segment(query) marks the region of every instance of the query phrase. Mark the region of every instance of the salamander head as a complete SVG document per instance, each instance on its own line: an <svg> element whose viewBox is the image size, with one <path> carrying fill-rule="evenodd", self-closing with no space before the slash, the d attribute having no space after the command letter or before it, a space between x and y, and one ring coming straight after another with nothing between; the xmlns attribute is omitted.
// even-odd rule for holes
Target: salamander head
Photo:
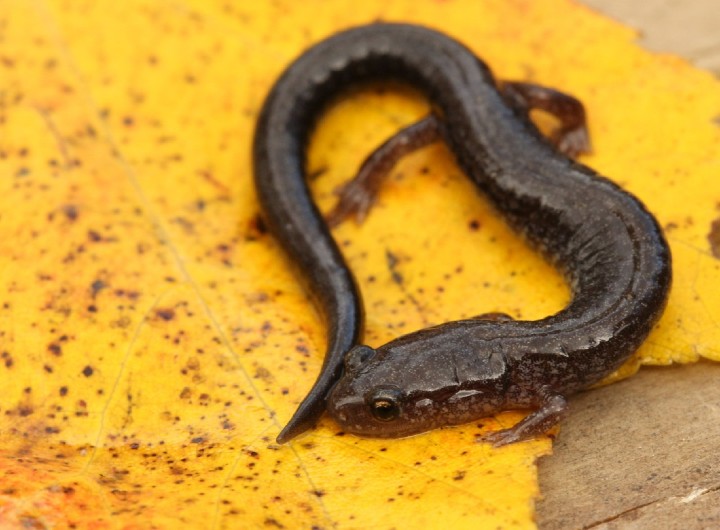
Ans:
<svg viewBox="0 0 720 530"><path fill-rule="evenodd" d="M436 349L409 355L386 345L377 350L364 346L356 346L346 354L344 374L330 393L326 410L345 432L368 437L395 438L413 435L443 426L464 423L486 416L501 409L504 402L505 364L501 357L477 354L470 359L475 377L461 381L458 376L458 366L451 366L455 356Z"/></svg>

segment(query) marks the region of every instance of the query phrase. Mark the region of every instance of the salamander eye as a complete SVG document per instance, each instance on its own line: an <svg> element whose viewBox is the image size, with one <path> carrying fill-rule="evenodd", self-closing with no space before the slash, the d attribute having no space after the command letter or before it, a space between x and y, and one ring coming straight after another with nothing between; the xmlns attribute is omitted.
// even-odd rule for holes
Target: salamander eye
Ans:
<svg viewBox="0 0 720 530"><path fill-rule="evenodd" d="M354 347L346 353L344 360L344 364L346 372L354 372L363 364L368 360L373 357L376 353L374 349L364 345L359 345Z"/></svg>
<svg viewBox="0 0 720 530"><path fill-rule="evenodd" d="M387 422L394 420L399 417L401 411L400 402L402 394L399 390L383 388L384 389L377 389L368 397L367 401L371 409L372 414L378 421Z"/></svg>

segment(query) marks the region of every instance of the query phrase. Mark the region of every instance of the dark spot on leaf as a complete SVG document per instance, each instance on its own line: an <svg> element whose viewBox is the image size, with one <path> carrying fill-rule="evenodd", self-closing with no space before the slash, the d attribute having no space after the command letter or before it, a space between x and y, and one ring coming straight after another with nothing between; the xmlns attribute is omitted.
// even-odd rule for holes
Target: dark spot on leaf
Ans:
<svg viewBox="0 0 720 530"><path fill-rule="evenodd" d="M61 388L60 386L59 392L60 396L66 396L68 392L68 387L66 386L62 386Z"/></svg>
<svg viewBox="0 0 720 530"><path fill-rule="evenodd" d="M62 349L61 345L56 342L51 342L47 347L48 351L52 354L56 356L61 356L62 354Z"/></svg>
<svg viewBox="0 0 720 530"><path fill-rule="evenodd" d="M254 377L258 379L261 379L269 383L273 380L273 378L271 372L265 368L259 365L256 369Z"/></svg>
<svg viewBox="0 0 720 530"><path fill-rule="evenodd" d="M175 316L175 312L173 308L159 308L155 310L156 316L164 320L168 321L172 320Z"/></svg>
<svg viewBox="0 0 720 530"><path fill-rule="evenodd" d="M203 437L196 437L192 439L191 438L191 443L193 443L197 444L205 442L207 440Z"/></svg>
<svg viewBox="0 0 720 530"><path fill-rule="evenodd" d="M79 214L76 206L71 204L66 205L62 206L62 212L64 213L68 220L73 221L77 219Z"/></svg>
<svg viewBox="0 0 720 530"><path fill-rule="evenodd" d="M185 233L190 235L195 233L194 223L190 220L182 216L177 216L172 219L173 224L174 222L183 229Z"/></svg>
<svg viewBox="0 0 720 530"><path fill-rule="evenodd" d="M392 281L399 285L402 285L404 280L402 274L397 271L396 268L399 260L398 257L389 250L386 249L386 262L389 269L391 273Z"/></svg>
<svg viewBox="0 0 720 530"><path fill-rule="evenodd" d="M3 360L6 367L6 368L10 368L13 366L14 362L9 352L4 350L0 356Z"/></svg>
<svg viewBox="0 0 720 530"><path fill-rule="evenodd" d="M471 231L475 231L479 230L480 226L480 222L478 220L472 219L468 224L468 226Z"/></svg>
<svg viewBox="0 0 720 530"><path fill-rule="evenodd" d="M85 377L89 377L93 375L94 371L94 370L91 366L87 365L82 371L82 373Z"/></svg>
<svg viewBox="0 0 720 530"><path fill-rule="evenodd" d="M99 279L94 281L91 285L91 290L93 298L94 297L98 294L99 291L107 287L108 285L102 280Z"/></svg>
<svg viewBox="0 0 720 530"><path fill-rule="evenodd" d="M720 217L712 222L708 236L708 240L710 245L711 251L714 257L720 259Z"/></svg>

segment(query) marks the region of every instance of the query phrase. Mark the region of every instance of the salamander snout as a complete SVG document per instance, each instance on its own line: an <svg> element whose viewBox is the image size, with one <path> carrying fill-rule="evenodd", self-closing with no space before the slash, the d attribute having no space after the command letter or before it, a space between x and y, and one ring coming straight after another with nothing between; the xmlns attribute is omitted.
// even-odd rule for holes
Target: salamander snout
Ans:
<svg viewBox="0 0 720 530"><path fill-rule="evenodd" d="M326 405L326 410L345 432L367 437L392 438L414 435L442 426L461 424L496 412L506 406L505 393L509 384L507 364L502 354L491 350L487 341L477 341L474 349L469 349L456 341L436 336L432 329L413 336L392 341L376 349L365 346L356 346L347 353L344 360L345 371L330 393Z"/></svg>
<svg viewBox="0 0 720 530"><path fill-rule="evenodd" d="M385 353L366 346L356 346L347 353L345 359L345 372L331 392L327 404L327 410L331 417L347 432L362 436L377 437L397 437L415 434L426 429L419 426L413 418L417 411L409 399L407 393L401 386L402 382L392 377L382 377L384 370L388 368Z"/></svg>

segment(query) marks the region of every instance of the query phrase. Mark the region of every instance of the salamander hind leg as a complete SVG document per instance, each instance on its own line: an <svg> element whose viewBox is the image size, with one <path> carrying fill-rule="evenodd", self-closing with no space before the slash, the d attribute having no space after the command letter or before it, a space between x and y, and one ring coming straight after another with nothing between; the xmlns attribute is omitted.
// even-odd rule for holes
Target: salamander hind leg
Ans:
<svg viewBox="0 0 720 530"><path fill-rule="evenodd" d="M497 447L520 441L523 441L543 434L566 416L568 411L568 407L567 400L560 394L547 393L544 397L539 409L530 414L511 428L497 431L479 437L478 441L488 442Z"/></svg>
<svg viewBox="0 0 720 530"><path fill-rule="evenodd" d="M581 154L587 154L591 152L591 148L584 106L578 99L570 95L551 88L529 83L515 82L503 82L499 84L499 89L509 106L527 117L532 109L542 110L556 117L560 122L559 126L551 135L549 140L558 150L569 157L574 158Z"/></svg>
<svg viewBox="0 0 720 530"><path fill-rule="evenodd" d="M353 216L358 224L362 223L375 201L382 182L402 156L441 139L441 123L435 115L430 115L420 121L401 130L385 142L365 159L355 177L340 188L338 192L339 198L337 203L334 207L326 216L326 221L331 227L335 227L347 218Z"/></svg>

